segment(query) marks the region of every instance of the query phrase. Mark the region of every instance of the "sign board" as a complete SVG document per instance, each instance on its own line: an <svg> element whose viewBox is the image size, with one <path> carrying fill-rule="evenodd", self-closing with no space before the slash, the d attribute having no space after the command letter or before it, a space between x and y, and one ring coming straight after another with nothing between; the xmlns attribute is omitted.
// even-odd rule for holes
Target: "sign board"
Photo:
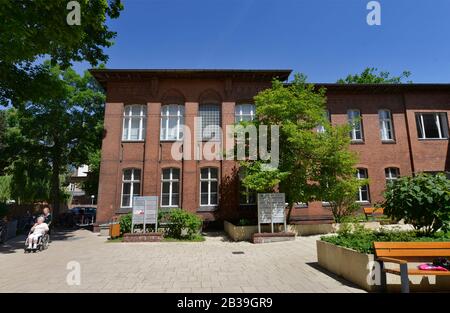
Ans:
<svg viewBox="0 0 450 313"><path fill-rule="evenodd" d="M155 224L155 230L157 230L158 214L158 196L142 196L138 197L133 197L132 224L132 233L135 225L142 224L144 232L147 224Z"/></svg>
<svg viewBox="0 0 450 313"><path fill-rule="evenodd" d="M271 224L272 233L273 231L273 223L283 223L286 231L285 205L285 193L259 193L257 201L258 207L258 231L261 232L260 224Z"/></svg>

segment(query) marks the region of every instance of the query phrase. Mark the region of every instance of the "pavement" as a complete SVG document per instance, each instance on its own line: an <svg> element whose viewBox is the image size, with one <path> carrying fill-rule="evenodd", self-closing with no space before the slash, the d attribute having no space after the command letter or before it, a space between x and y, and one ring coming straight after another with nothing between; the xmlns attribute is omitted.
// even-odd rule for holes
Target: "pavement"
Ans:
<svg viewBox="0 0 450 313"><path fill-rule="evenodd" d="M319 267L317 263L316 241L320 236L299 237L294 241L259 244L252 244L248 242L231 242L221 233L208 233L204 242L125 243L119 242L108 242L106 238L86 230L54 231L48 250L29 254L23 252L24 237L17 237L0 246L0 292L160 292L183 293L197 292L208 293L253 292L257 293L272 292L299 292L342 293L365 292L356 286Z"/></svg>

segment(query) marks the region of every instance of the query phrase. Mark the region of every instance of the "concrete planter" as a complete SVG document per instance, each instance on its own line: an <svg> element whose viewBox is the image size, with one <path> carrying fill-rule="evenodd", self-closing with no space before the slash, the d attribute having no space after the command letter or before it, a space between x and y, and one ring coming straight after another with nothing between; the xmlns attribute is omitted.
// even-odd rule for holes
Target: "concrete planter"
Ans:
<svg viewBox="0 0 450 313"><path fill-rule="evenodd" d="M291 241L295 240L295 234L290 232L278 232L276 233L254 233L252 236L252 241L254 244L269 243L285 241Z"/></svg>
<svg viewBox="0 0 450 313"><path fill-rule="evenodd" d="M357 285L367 291L374 292L383 290L379 284L380 273L378 263L374 261L374 254L369 254L361 253L354 250L339 246L323 241L317 240L317 255L319 265L329 271ZM409 276L411 292L436 291L450 291L450 277L420 276ZM387 292L400 292L400 277L396 275L387 274ZM408 263L409 268L415 268L421 263ZM397 264L386 264L387 268L398 268Z"/></svg>

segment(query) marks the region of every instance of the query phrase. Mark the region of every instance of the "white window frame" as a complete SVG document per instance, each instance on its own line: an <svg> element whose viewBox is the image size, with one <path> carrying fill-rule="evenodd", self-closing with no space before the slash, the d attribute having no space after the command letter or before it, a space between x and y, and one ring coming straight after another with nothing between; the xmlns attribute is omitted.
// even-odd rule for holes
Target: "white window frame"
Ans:
<svg viewBox="0 0 450 313"><path fill-rule="evenodd" d="M201 207L216 206L218 205L219 199L218 200L219 192L219 182L218 178L219 176L219 172L218 168L214 167L204 167L200 169L200 174L199 172L200 178L200 197L199 201ZM202 182L208 182L208 188L207 192L208 196L208 203L206 204L202 204L202 192ZM217 189L216 195L217 203L211 203L211 196L212 194L211 189L211 184L215 182L217 186L216 191ZM206 178L202 178L201 171L205 169L208 169L208 177ZM211 170L216 170L217 172L217 178L212 178L211 175Z"/></svg>
<svg viewBox="0 0 450 313"><path fill-rule="evenodd" d="M136 172L139 171L139 177L141 178L141 170L137 168L127 168L122 171L122 178L121 199L121 208L130 208L133 206L134 190L134 184L139 183L141 187L141 180L142 179L136 180L135 177ZM124 188L125 184L130 184L130 192L129 197L130 195L130 205L128 206L124 205L123 201L124 199ZM129 180L125 180L125 172L127 171L131 171L130 179ZM141 190L140 189L139 192L139 196L141 192Z"/></svg>
<svg viewBox="0 0 450 313"><path fill-rule="evenodd" d="M417 126L418 130L420 127L420 130L418 134L418 138L424 140L443 139L447 139L449 138L448 119L447 113L443 112L416 112L416 123L419 122ZM425 115L433 115L436 124L435 124L438 130L438 137L426 137L425 127L423 117ZM445 125L441 125L441 119L442 117L442 120L446 122L446 124Z"/></svg>
<svg viewBox="0 0 450 313"><path fill-rule="evenodd" d="M184 119L184 115L185 109L184 105L176 104L169 104L161 106L161 110L160 135L160 141L175 141L183 139ZM172 136L173 129L169 128L170 122L172 119L176 120L176 131L175 136ZM171 108L176 107L176 115L170 115Z"/></svg>
<svg viewBox="0 0 450 313"><path fill-rule="evenodd" d="M385 168L385 175L386 183L397 180L400 176L400 169L396 167L387 167L389 168ZM393 173L395 170L395 175L393 175Z"/></svg>
<svg viewBox="0 0 450 313"><path fill-rule="evenodd" d="M329 109L325 110L325 112L324 116L328 122L331 122L331 116L329 110L327 110ZM319 125L316 130L317 130L318 133L323 133L325 132L325 128L324 125Z"/></svg>
<svg viewBox="0 0 450 313"><path fill-rule="evenodd" d="M222 117L222 109L220 104L216 103L204 103L199 105L198 114L198 132L199 138L198 136L199 141L203 142L208 141L221 141ZM202 116L202 112L211 112L218 113L218 124L204 124L204 120ZM207 136L208 132L206 130L210 131L214 130L214 136ZM205 110L205 108L214 108L214 111L209 110Z"/></svg>
<svg viewBox="0 0 450 313"><path fill-rule="evenodd" d="M252 121L255 119L256 115L256 108L255 104L247 103L243 103L241 104L237 104L235 107L235 123L238 123L244 121ZM250 113L242 113L245 111L242 109L246 107L250 107Z"/></svg>
<svg viewBox="0 0 450 313"><path fill-rule="evenodd" d="M360 186L358 192L358 198L356 202L361 203L369 203L370 201L370 195L369 186L367 183L366 185ZM368 170L365 168L357 168L357 172L356 174L358 179L368 179ZM362 200L364 191L367 195L367 200ZM362 177L361 172L362 171L364 171L364 176L366 177Z"/></svg>
<svg viewBox="0 0 450 313"><path fill-rule="evenodd" d="M161 198L160 203L161 207L179 207L181 189L180 178L181 172L179 168L163 168L161 174ZM169 204L164 205L163 202L163 187L164 183L168 183L169 185ZM178 203L173 203L173 199L172 198L175 194L173 191L173 185L174 183L178 183ZM169 170L169 178L164 179L164 172L165 170ZM173 179L174 174L173 176L174 171L178 171L178 179L174 178Z"/></svg>
<svg viewBox="0 0 450 313"><path fill-rule="evenodd" d="M392 114L390 110L386 109L382 109L378 111L378 112L380 128L380 136L382 141L387 142L391 142L395 140L394 130L393 123ZM385 112L387 117L383 116L384 114Z"/></svg>
<svg viewBox="0 0 450 313"><path fill-rule="evenodd" d="M147 105L134 104L132 105L128 105L124 106L122 136L122 141L145 141L146 118L147 110ZM138 139L132 139L131 136L132 124L133 120L138 120L139 122L138 135ZM133 115L133 108L139 108L139 115Z"/></svg>
<svg viewBox="0 0 450 313"><path fill-rule="evenodd" d="M347 115L348 121L352 128L351 127L350 134L351 140L354 142L362 142L364 139L363 130L362 119L360 110L356 109L350 109L347 111ZM357 133L359 132L361 138L357 138ZM359 119L358 123L355 122L355 119ZM355 116L356 114L357 112L357 116Z"/></svg>

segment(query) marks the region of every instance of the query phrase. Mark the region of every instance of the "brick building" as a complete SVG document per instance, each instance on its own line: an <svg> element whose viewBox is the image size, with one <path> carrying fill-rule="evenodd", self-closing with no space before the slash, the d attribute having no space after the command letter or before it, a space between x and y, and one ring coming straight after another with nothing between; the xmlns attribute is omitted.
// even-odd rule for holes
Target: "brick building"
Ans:
<svg viewBox="0 0 450 313"><path fill-rule="evenodd" d="M252 99L260 91L271 86L271 81L275 76L284 81L288 79L291 70L102 70L90 71L107 92L105 115L105 130L103 142L97 217L98 222L108 221L114 214L130 212L133 195L156 195L160 197L161 208L179 207L202 215L205 220L233 219L256 216L255 198L250 194L242 193L236 162L227 160L195 160L194 154L203 147L207 134L202 132L198 143L193 142L188 148L193 157L175 161L171 154L172 144L181 138L180 125L186 125L194 130L197 117L202 117L202 127L221 127L254 117L255 110ZM358 177L369 178L369 185L361 188L357 198L363 207L382 200L382 194L387 180L420 172L450 172L450 149L449 142L450 84L355 85L317 84L327 88L327 107L330 120L333 124L347 123L353 119L360 120L351 132L352 142L351 148L359 155ZM292 222L310 223L330 219L330 213L326 203L316 203L300 204L292 212Z"/></svg>

